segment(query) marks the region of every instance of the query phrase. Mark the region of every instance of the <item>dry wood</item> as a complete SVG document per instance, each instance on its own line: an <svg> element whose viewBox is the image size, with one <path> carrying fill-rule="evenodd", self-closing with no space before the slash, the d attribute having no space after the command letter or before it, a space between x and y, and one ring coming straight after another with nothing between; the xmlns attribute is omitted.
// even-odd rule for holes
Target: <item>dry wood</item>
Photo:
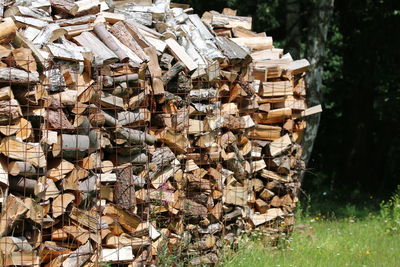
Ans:
<svg viewBox="0 0 400 267"><path fill-rule="evenodd" d="M198 66L190 57L186 52L183 47L178 44L174 39L168 39L165 41L169 48L172 54L187 67L189 71L194 71Z"/></svg>
<svg viewBox="0 0 400 267"><path fill-rule="evenodd" d="M88 47L91 50L95 57L96 64L100 65L104 64L111 63L118 61L118 59L117 54L116 56L112 50L111 50L93 34L89 32L83 32L79 35L72 38L76 41L76 42L82 46Z"/></svg>
<svg viewBox="0 0 400 267"><path fill-rule="evenodd" d="M14 84L31 84L38 83L39 81L39 76L38 72L34 71L29 72L22 70L14 68L0 68L0 82L4 82Z"/></svg>
<svg viewBox="0 0 400 267"><path fill-rule="evenodd" d="M126 52L114 41L113 37L110 32L109 33L103 24L98 24L94 26L94 31L99 38L111 51L115 53L121 62L126 62L130 59L129 58Z"/></svg>
<svg viewBox="0 0 400 267"><path fill-rule="evenodd" d="M6 19L1 23L0 24L0 44L8 43L9 42L13 40L16 34L17 28L12 19Z"/></svg>
<svg viewBox="0 0 400 267"><path fill-rule="evenodd" d="M28 210L23 201L19 198L13 195L9 195L2 211L0 218L0 237L1 237L5 236L20 219L22 219Z"/></svg>

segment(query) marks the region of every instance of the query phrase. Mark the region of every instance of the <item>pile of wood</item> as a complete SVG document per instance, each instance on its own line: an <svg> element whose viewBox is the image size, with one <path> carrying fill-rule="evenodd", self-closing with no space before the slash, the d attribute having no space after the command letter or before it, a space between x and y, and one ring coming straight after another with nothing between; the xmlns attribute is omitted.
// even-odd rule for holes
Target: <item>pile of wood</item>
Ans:
<svg viewBox="0 0 400 267"><path fill-rule="evenodd" d="M99 262L132 266L140 266L156 263L158 254L175 253L189 258L192 265L217 263L221 246L234 242L241 231L262 227L272 232L289 231L294 222L293 213L300 184L299 175L304 168L300 143L306 125L302 118L320 111L320 107L306 107L304 76L309 64L306 60L295 60L273 45L271 37L251 31L251 18L237 16L235 11L226 8L223 13L207 12L201 18L187 5L173 4L166 0L99 1L95 0L32 0L28 1L2 1L0 29L0 183L1 187L0 244L0 266L95 266Z"/></svg>

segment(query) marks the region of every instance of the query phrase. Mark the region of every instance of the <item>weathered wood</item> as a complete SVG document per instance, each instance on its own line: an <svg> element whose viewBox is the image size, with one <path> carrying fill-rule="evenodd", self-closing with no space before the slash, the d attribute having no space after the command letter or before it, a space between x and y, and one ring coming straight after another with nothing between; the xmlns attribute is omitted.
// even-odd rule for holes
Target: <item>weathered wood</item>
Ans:
<svg viewBox="0 0 400 267"><path fill-rule="evenodd" d="M272 43L272 37L249 37L247 38L231 38L232 41L241 46L246 47L252 50L260 50L271 49L273 48Z"/></svg>
<svg viewBox="0 0 400 267"><path fill-rule="evenodd" d="M12 99L10 100L6 100L0 101L0 124L10 124L14 121L18 119L22 116L22 112L19 104L17 100L16 99Z"/></svg>
<svg viewBox="0 0 400 267"><path fill-rule="evenodd" d="M214 26L221 26L227 28L233 28L241 26L242 27L248 30L252 30L252 17L247 17L235 16L223 14L213 14L211 24Z"/></svg>
<svg viewBox="0 0 400 267"><path fill-rule="evenodd" d="M111 33L107 31L107 30L103 24L98 24L94 26L94 31L99 38L111 51L115 53L121 62L126 62L130 59L129 58L126 52L115 42Z"/></svg>
<svg viewBox="0 0 400 267"><path fill-rule="evenodd" d="M190 57L186 52L183 47L178 44L175 40L170 38L170 39L165 40L165 41L169 48L172 54L187 67L189 71L193 71L198 68L198 66Z"/></svg>
<svg viewBox="0 0 400 267"><path fill-rule="evenodd" d="M75 25L86 24L94 22L96 18L96 15L87 15L81 17L64 19L56 20L56 23L61 26L70 26Z"/></svg>
<svg viewBox="0 0 400 267"><path fill-rule="evenodd" d="M149 47L144 49L144 50L147 55L149 59L148 67L152 78L152 84L153 90L156 95L165 93L164 92L164 86L163 82L161 78L162 74L161 69L159 66L157 54L154 48L153 47Z"/></svg>
<svg viewBox="0 0 400 267"><path fill-rule="evenodd" d="M34 84L39 82L39 76L38 72L34 71L29 72L22 70L14 68L0 68L0 83L3 82L14 84Z"/></svg>
<svg viewBox="0 0 400 267"><path fill-rule="evenodd" d="M40 48L41 48L47 43L51 43L60 37L65 35L67 31L66 30L61 28L58 24L47 24L49 25L45 26L33 40L32 43Z"/></svg>
<svg viewBox="0 0 400 267"><path fill-rule="evenodd" d="M247 60L248 61L250 60L250 56L246 51L233 41L229 39L224 37L219 36L215 38L215 41L220 50L221 50L228 59L233 60L237 60L246 61L241 64L245 64Z"/></svg>
<svg viewBox="0 0 400 267"><path fill-rule="evenodd" d="M97 65L101 65L115 62L119 61L118 60L117 54L116 56L112 50L111 50L92 33L88 32L83 32L79 35L72 38L76 41L76 42L82 46L84 46L90 48L95 57L95 61Z"/></svg>
<svg viewBox="0 0 400 267"><path fill-rule="evenodd" d="M58 136L57 143L53 145L52 155L55 157L61 156L65 158L81 158L86 155L89 148L90 141L88 136L82 135L71 135L63 134Z"/></svg>
<svg viewBox="0 0 400 267"><path fill-rule="evenodd" d="M110 32L120 41L136 54L141 60L146 61L148 60L148 56L145 53L142 48L136 40L130 33L128 29L123 22L118 22L110 28Z"/></svg>
<svg viewBox="0 0 400 267"><path fill-rule="evenodd" d="M73 49L73 47L62 44L59 44L55 43L53 44L47 44L46 46L49 50L53 57L56 58L66 60L79 61L83 61L84 59L83 55L82 55L81 51Z"/></svg>
<svg viewBox="0 0 400 267"><path fill-rule="evenodd" d="M129 143L134 144L141 144L146 143L150 145L154 144L155 140L156 140L154 136L148 133L143 132L138 130L134 130L129 128L118 128L116 131L117 134L128 141Z"/></svg>

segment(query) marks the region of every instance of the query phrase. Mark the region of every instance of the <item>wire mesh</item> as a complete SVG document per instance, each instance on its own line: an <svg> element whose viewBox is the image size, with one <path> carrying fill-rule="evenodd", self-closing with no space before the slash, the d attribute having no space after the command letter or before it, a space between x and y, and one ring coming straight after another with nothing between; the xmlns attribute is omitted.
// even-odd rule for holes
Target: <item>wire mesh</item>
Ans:
<svg viewBox="0 0 400 267"><path fill-rule="evenodd" d="M203 68L206 74L179 72L170 77L167 72L161 77L154 77L145 69L125 63L89 68L83 63L49 62L45 75L36 78L29 68L34 60L27 60L26 77L18 77L10 70L9 77L1 78L0 101L1 162L0 179L2 186L2 211L0 221L0 247L3 265L95 266L110 262L115 265L152 264L171 253L181 260L197 264L215 264L224 246L230 246L243 231L262 228L273 238L291 230L300 182L299 176L303 168L300 143L305 124L301 118L304 100L304 78L300 75L286 78L243 68L234 65L212 64ZM155 94L152 88L157 79L161 82L165 93ZM265 75L261 83L252 77ZM300 107L287 107L287 100Z"/></svg>

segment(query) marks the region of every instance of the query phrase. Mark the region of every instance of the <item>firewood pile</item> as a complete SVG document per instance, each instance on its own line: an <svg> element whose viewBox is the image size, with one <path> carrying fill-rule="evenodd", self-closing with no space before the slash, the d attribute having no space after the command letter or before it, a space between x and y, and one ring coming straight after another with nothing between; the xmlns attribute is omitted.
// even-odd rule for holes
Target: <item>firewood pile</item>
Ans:
<svg viewBox="0 0 400 267"><path fill-rule="evenodd" d="M309 66L308 60L294 60L281 49L273 47L272 37L252 31L251 17L236 16L236 11L227 8L221 13L213 11L204 13L201 19L188 5L171 3L167 0L100 1L96 0L41 0L15 1L3 0L0 9L0 163L0 266L96 266L100 263L127 266L146 266L158 263L158 255L174 254L177 258L184 256L194 265L217 263L222 245L231 244L242 231L261 228L272 233L291 230L300 182L299 175L303 169L301 142L306 123L303 118L321 111L320 106L307 108L304 76Z"/></svg>

